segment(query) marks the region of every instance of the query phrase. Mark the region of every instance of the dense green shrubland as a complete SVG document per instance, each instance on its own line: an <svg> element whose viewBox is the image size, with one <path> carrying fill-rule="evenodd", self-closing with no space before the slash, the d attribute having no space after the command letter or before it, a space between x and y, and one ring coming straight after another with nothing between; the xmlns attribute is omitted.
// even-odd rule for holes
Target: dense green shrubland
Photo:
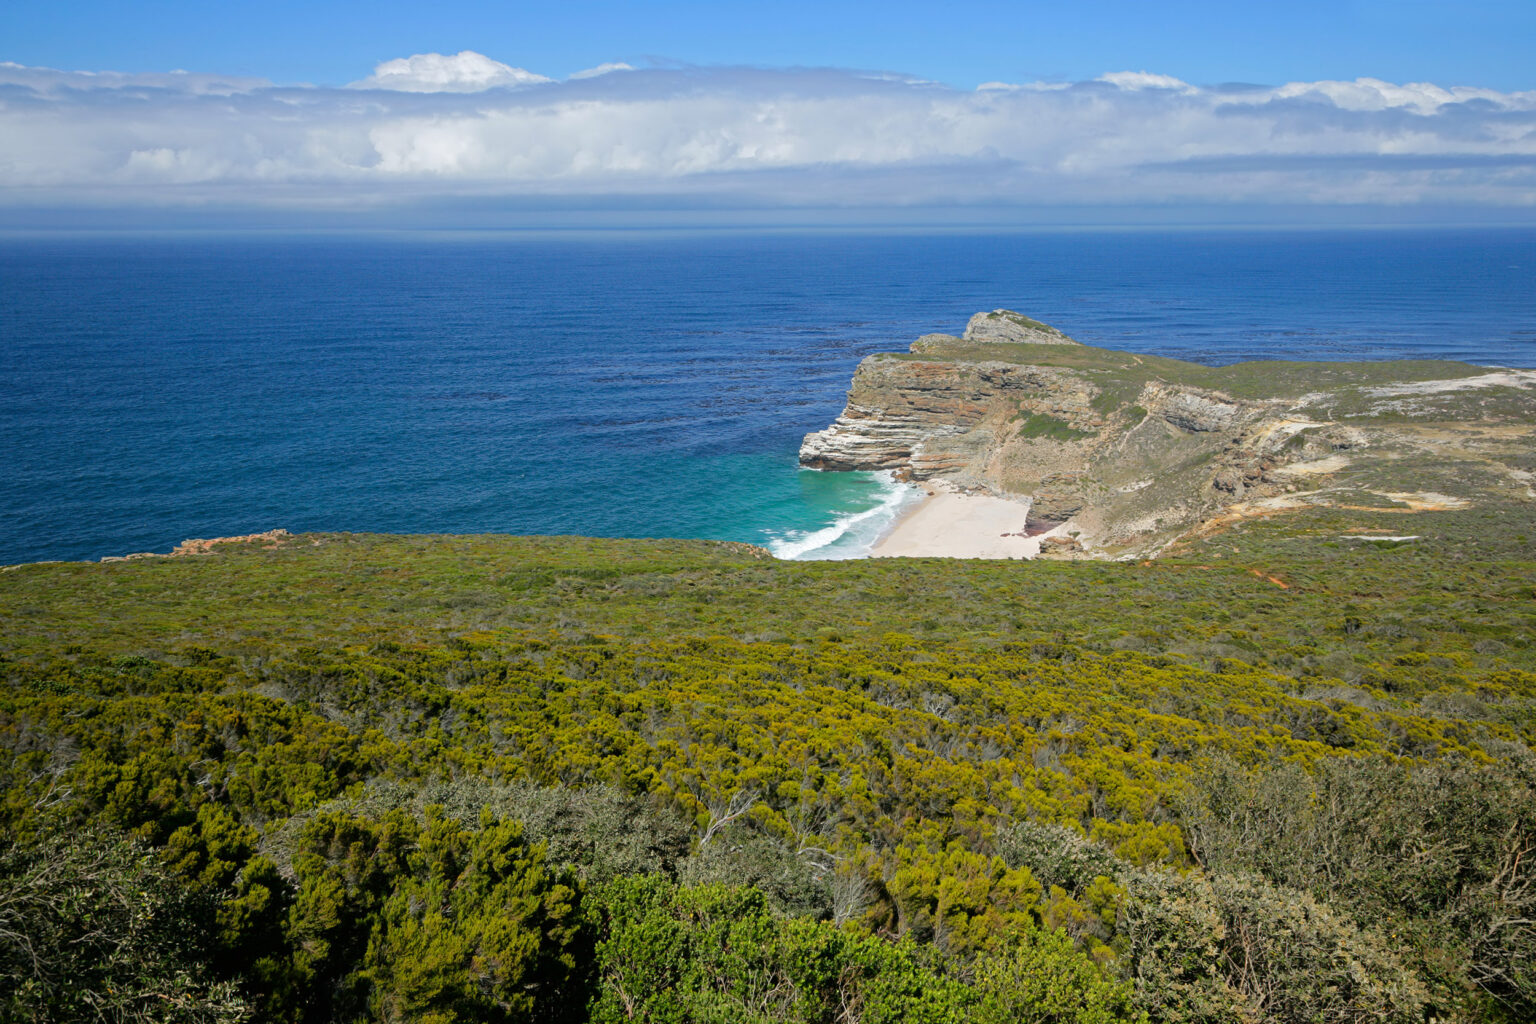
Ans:
<svg viewBox="0 0 1536 1024"><path fill-rule="evenodd" d="M14 1019L732 1021L1516 1021L1536 1016L1535 658L1528 514L1438 516L1432 544L1390 547L1341 540L1331 512L1213 538L1170 561L1147 565L940 562L776 563L743 546L569 539L302 537L283 547L101 565L37 565L0 573L0 828L0 1003ZM63 999L60 978L75 978L100 1007ZM129 923L101 930L99 904Z"/></svg>

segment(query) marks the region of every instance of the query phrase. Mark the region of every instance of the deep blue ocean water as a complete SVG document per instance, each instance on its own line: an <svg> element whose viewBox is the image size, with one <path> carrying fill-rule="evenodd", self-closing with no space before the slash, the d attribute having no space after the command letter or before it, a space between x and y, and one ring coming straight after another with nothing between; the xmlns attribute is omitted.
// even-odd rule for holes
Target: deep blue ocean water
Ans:
<svg viewBox="0 0 1536 1024"><path fill-rule="evenodd" d="M600 237L255 237L13 238L0 244L0 564L168 549L182 539L271 529L707 537L774 544L782 554L855 554L872 539L904 492L873 475L800 472L794 459L801 436L835 418L858 359L932 331L960 332L971 312L1005 306L1046 321L1089 343L1203 361L1440 357L1506 365L1536 366L1536 231L1015 234L1011 235L616 235Z"/></svg>

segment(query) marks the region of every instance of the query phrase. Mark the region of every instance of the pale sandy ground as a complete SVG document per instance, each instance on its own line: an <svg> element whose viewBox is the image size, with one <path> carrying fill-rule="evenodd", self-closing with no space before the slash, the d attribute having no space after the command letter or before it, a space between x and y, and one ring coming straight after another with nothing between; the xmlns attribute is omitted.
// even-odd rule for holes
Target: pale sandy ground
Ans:
<svg viewBox="0 0 1536 1024"><path fill-rule="evenodd" d="M939 481L925 485L930 494L911 512L900 519L890 533L873 548L871 557L940 557L1006 559L1035 557L1039 552L1039 537L1023 537L1029 508L1028 504L979 493L967 494Z"/></svg>
<svg viewBox="0 0 1536 1024"><path fill-rule="evenodd" d="M1418 382L1363 388L1365 393L1374 396L1407 395L1421 395L1498 386L1528 388L1536 385L1536 371L1522 370L1502 370L1482 375L1457 379Z"/></svg>

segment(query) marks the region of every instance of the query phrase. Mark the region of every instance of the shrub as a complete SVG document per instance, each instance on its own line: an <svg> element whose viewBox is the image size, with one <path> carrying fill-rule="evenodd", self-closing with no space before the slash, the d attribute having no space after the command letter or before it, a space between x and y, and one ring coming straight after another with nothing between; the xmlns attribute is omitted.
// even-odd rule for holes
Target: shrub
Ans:
<svg viewBox="0 0 1536 1024"><path fill-rule="evenodd" d="M1365 920L1391 923L1414 945L1419 962L1441 1001L1460 1001L1475 990L1516 1020L1536 1017L1536 827L1536 763L1528 757L1493 766L1444 763L1409 765L1378 759L1329 759L1310 773L1295 765L1249 771L1228 760L1216 760L1195 781L1196 789L1185 812L1190 844L1208 869L1218 872L1257 871L1273 881L1307 890Z"/></svg>
<svg viewBox="0 0 1536 1024"><path fill-rule="evenodd" d="M1134 1006L1131 984L1114 979L1080 951L1063 931L1030 930L1021 935L1018 942L1003 952L980 960L974 969L980 1003L971 1019L980 1024L1117 1024L1121 1022L1146 1024L1147 1014Z"/></svg>
<svg viewBox="0 0 1536 1024"><path fill-rule="evenodd" d="M430 816L423 826L402 812L392 812L377 822L331 811L316 817L304 830L295 862L299 888L290 916L290 941L308 1018L316 1020L367 1018L426 1022L524 1020L537 1012L547 1017L567 1003L579 960L580 922L579 894L574 878L546 867L542 847L526 845L516 824L487 816L474 831L450 819Z"/></svg>
<svg viewBox="0 0 1536 1024"><path fill-rule="evenodd" d="M1283 1024L1418 1024L1429 999L1422 983L1394 954L1383 936L1326 907L1305 893L1273 885L1255 876L1186 876L1146 873L1133 876L1119 926L1138 1000L1154 1019L1172 1022L1235 1022L1255 1019Z"/></svg>
<svg viewBox="0 0 1536 1024"><path fill-rule="evenodd" d="M9 1021L57 1022L91 1020L169 1024L232 1024L250 1016L231 982L211 981L207 953L213 942L203 926L213 915L213 902L180 886L152 855L135 842L108 832L57 833L28 848L12 844L0 849L0 1018Z"/></svg>
<svg viewBox="0 0 1536 1024"><path fill-rule="evenodd" d="M645 1021L655 1024L804 1022L822 1024L855 1019L868 1024L960 1024L972 998L966 987L926 966L916 946L837 929L827 923L775 917L761 893L750 888L715 885L680 887L660 876L620 878L593 893L587 911L597 937L595 959L600 988L589 1010L592 1024Z"/></svg>

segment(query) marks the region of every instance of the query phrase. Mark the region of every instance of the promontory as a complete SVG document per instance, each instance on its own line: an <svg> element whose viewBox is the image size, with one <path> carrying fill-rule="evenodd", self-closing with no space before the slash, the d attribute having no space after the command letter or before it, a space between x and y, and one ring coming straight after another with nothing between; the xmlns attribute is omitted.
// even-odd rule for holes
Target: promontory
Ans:
<svg viewBox="0 0 1536 1024"><path fill-rule="evenodd" d="M1001 309L973 315L962 336L928 333L904 352L872 355L858 365L843 413L826 429L807 435L799 452L802 465L825 470L887 470L928 487L1017 502L1028 533L1048 539L1040 551L1072 557L1152 557L1188 539L1229 530L1248 520L1323 508L1361 514L1360 532L1414 538L1416 516L1536 501L1536 371L1433 360L1354 362L1256 361L1217 366L1093 347L1017 312Z"/></svg>

